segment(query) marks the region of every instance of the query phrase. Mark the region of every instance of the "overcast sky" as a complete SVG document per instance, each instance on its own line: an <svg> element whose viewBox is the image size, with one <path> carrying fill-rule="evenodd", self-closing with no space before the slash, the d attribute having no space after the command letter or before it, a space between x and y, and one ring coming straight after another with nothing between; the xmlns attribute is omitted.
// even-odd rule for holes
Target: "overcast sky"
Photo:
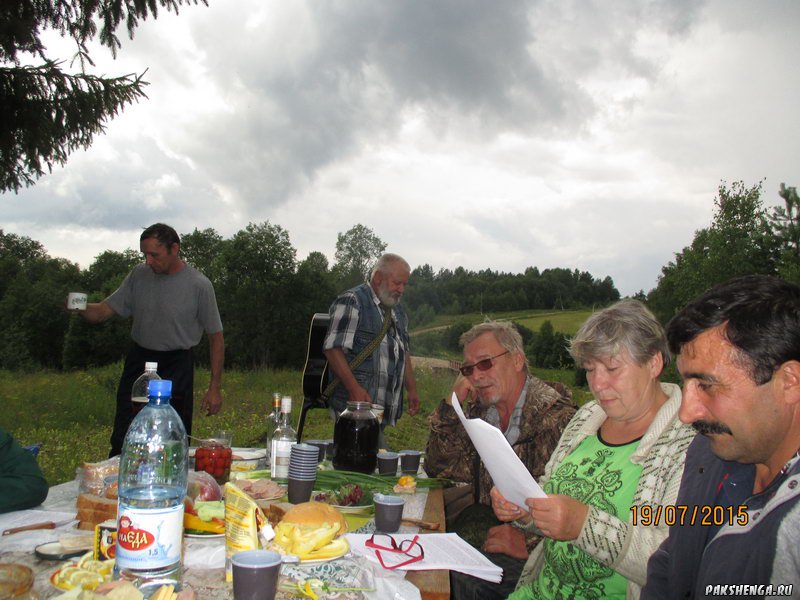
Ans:
<svg viewBox="0 0 800 600"><path fill-rule="evenodd" d="M137 248L140 229L158 220L172 224L180 233L211 227L228 238L251 222L269 221L287 229L300 261L316 249L333 261L337 234L361 222L414 265L521 272L528 266L578 268L600 278L611 276L623 295L654 288L661 267L692 240L694 231L709 225L719 181L764 182L765 205L779 204L779 184L800 185L797 137L800 126L800 1L724 1L432 0L209 0L210 7L193 6L141 23L132 42L119 30L124 45L115 61L104 48L93 52L97 73L112 75L146 71L148 99L125 109L87 151L72 153L67 165L40 179L33 188L0 196L0 229L40 241L52 256L63 256L87 268L100 251ZM71 51L58 37L47 37L52 54L67 58Z"/></svg>

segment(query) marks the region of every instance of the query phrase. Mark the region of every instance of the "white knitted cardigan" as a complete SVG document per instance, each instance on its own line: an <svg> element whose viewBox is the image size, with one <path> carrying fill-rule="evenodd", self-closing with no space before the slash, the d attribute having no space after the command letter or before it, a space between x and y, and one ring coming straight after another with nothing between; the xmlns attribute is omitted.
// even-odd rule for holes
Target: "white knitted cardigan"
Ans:
<svg viewBox="0 0 800 600"><path fill-rule="evenodd" d="M681 390L676 384L661 383L662 390L668 395L668 399L660 409L631 457L633 463L642 465L641 475L631 506L655 505L670 505L675 503L684 468L686 451L695 434L692 428L681 423L677 417L681 399ZM590 505L586 521L577 539L572 543L601 563L613 569L628 579L627 598L638 598L646 579L647 560L668 535L668 526L662 522L655 526L631 525L629 513L625 521ZM566 427L539 483L544 486L554 470L585 438L595 435L608 416L595 401L590 401L580 409ZM520 576L517 589L528 584L536 578L543 565L543 544L539 544L531 553ZM534 526L514 523L522 529L536 531Z"/></svg>

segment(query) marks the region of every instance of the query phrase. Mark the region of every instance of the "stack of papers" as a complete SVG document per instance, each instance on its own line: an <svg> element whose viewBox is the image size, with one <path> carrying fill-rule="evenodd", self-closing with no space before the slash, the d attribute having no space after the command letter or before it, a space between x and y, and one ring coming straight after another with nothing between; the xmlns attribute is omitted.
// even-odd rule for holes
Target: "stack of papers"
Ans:
<svg viewBox="0 0 800 600"><path fill-rule="evenodd" d="M405 539L412 539L416 536L424 551L424 559L398 568L398 570L422 570L445 569L457 571L496 583L501 582L503 570L488 559L456 534L452 533L417 534L398 534L391 535L398 545ZM365 543L372 534L347 534L346 537L350 544L352 553L365 557L376 564L380 564L374 549L366 547ZM406 561L409 557L401 553L382 551L381 553L384 563L388 566Z"/></svg>
<svg viewBox="0 0 800 600"><path fill-rule="evenodd" d="M452 399L452 405L458 417L465 428L472 442L479 454L495 485L499 490L503 497L517 505L527 512L525 501L528 498L545 498L546 495L514 451L500 430L481 419L466 419L457 397L453 392Z"/></svg>

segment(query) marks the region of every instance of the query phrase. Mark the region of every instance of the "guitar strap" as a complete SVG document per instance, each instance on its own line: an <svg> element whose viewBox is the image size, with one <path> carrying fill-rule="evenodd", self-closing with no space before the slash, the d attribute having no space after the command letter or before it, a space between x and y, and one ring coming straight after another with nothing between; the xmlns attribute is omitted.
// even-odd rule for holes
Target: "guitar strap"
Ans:
<svg viewBox="0 0 800 600"><path fill-rule="evenodd" d="M375 338L349 363L348 367L352 370L360 365L379 345L386 334L391 324L392 318L392 311L391 307L384 307L384 318L382 326ZM338 377L334 377L332 381L327 385L321 396L322 399L327 406L330 396L341 381Z"/></svg>

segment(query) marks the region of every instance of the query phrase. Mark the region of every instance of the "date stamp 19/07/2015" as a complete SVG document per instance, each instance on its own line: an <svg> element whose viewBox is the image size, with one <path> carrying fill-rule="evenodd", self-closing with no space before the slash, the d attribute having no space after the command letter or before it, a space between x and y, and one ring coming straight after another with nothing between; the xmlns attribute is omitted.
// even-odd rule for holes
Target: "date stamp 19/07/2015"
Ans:
<svg viewBox="0 0 800 600"><path fill-rule="evenodd" d="M706 505L643 505L639 506L635 505L630 507L631 513L631 525L636 526L665 526L682 525L691 526L698 525L702 526L747 525L749 521L746 505L730 506Z"/></svg>

